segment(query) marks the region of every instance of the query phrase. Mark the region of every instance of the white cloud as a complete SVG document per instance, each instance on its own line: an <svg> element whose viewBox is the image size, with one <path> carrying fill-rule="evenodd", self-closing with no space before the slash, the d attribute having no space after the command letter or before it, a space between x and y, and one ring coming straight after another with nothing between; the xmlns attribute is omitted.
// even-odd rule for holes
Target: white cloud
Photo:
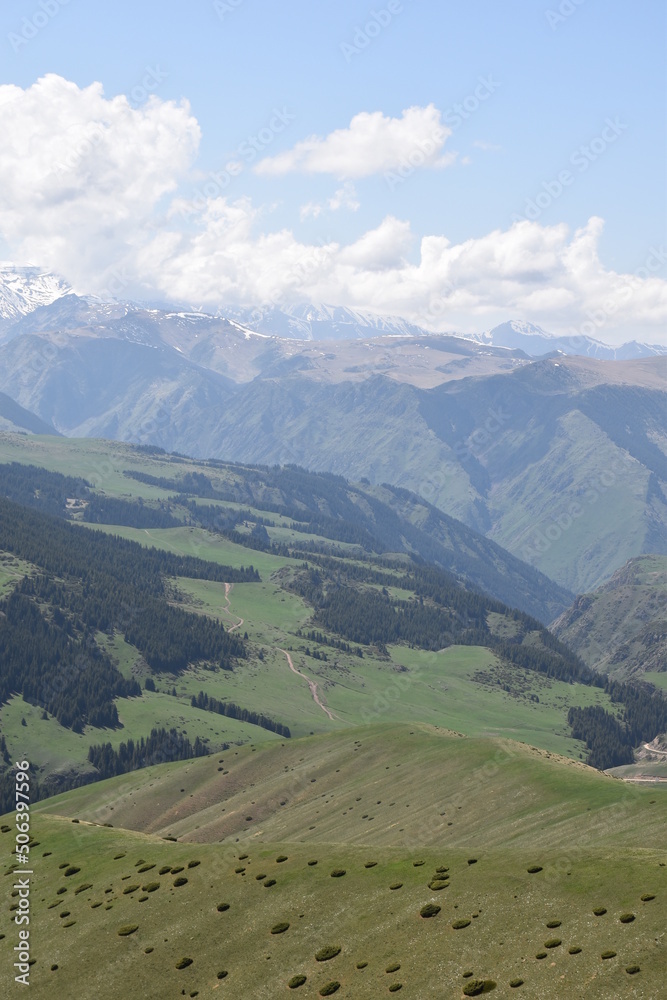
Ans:
<svg viewBox="0 0 667 1000"><path fill-rule="evenodd" d="M99 83L83 88L50 73L25 90L15 86L0 86L0 231L18 259L34 260L67 273L74 284L105 286L111 264L116 266L143 240L154 225L156 207L163 197L174 191L196 155L201 132L185 101L178 105L151 97L142 107L134 109L124 95L107 100Z"/></svg>
<svg viewBox="0 0 667 1000"><path fill-rule="evenodd" d="M308 218L316 218L320 217L325 209L334 212L344 209L354 212L358 211L361 204L357 198L356 191L354 184L350 181L346 181L324 204L313 202L309 202L300 207L300 218L302 221Z"/></svg>
<svg viewBox="0 0 667 1000"><path fill-rule="evenodd" d="M411 162L410 157L421 153L420 166L438 167L448 165L452 156L442 157L440 152L452 130L442 123L440 111L431 104L426 107L412 107L404 110L400 118L387 117L380 112L361 112L352 119L348 128L336 130L325 137L313 136L298 143L291 150L261 160L254 169L256 173L266 175L283 175L294 171L331 174L341 179L360 178L395 169Z"/></svg>
<svg viewBox="0 0 667 1000"><path fill-rule="evenodd" d="M346 244L327 238L321 246L302 242L289 227L271 231L269 211L243 197L232 201L222 197L186 199L178 186L191 176L201 135L187 105L151 99L137 110L122 96L106 100L99 83L83 89L56 76L47 76L26 90L11 86L0 86L0 237L13 257L59 270L82 292L111 288L117 296L154 295L216 307L232 301L249 304L312 301L346 305L404 316L431 329L476 331L511 317L535 322L557 333L582 331L613 343L634 338L665 343L667 281L654 276L667 260L666 249L647 250L645 267L633 275L618 274L602 265L598 250L603 223L595 217L573 234L564 224L548 226L529 220L457 244L438 234L419 236L407 221L390 216ZM354 210L358 198L349 177L324 204L309 211Z"/></svg>

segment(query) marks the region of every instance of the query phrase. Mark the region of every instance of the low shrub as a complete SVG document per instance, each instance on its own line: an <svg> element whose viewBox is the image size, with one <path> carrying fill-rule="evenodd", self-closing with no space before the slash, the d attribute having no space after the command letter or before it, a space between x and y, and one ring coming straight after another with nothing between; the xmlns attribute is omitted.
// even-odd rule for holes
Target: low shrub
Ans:
<svg viewBox="0 0 667 1000"><path fill-rule="evenodd" d="M464 985L462 992L466 996L477 996L490 991L495 988L496 984L493 980L488 980L474 979Z"/></svg>
<svg viewBox="0 0 667 1000"><path fill-rule="evenodd" d="M65 922L63 925L63 927L69 927L73 926L76 922L76 920L72 920Z"/></svg>
<svg viewBox="0 0 667 1000"><path fill-rule="evenodd" d="M267 879L267 880L263 882L263 886L266 887L271 887L277 884L275 879Z"/></svg>
<svg viewBox="0 0 667 1000"><path fill-rule="evenodd" d="M160 888L160 882L150 882L142 887L142 891L150 893L155 891Z"/></svg>
<svg viewBox="0 0 667 1000"><path fill-rule="evenodd" d="M342 869L334 869L331 873L331 877L336 878L342 877L346 875L346 870Z"/></svg>
<svg viewBox="0 0 667 1000"><path fill-rule="evenodd" d="M413 862L413 867L420 867L424 865L426 863L422 860L418 861Z"/></svg>
<svg viewBox="0 0 667 1000"><path fill-rule="evenodd" d="M321 962L327 961L334 958L339 955L342 949L340 946L326 946L318 951L315 955L316 961Z"/></svg>
<svg viewBox="0 0 667 1000"><path fill-rule="evenodd" d="M626 967L625 971L630 975L634 975L640 972L640 966L636 965L631 965Z"/></svg>
<svg viewBox="0 0 667 1000"><path fill-rule="evenodd" d="M629 912L627 913L623 913L619 918L620 922L625 924L626 923L632 923L635 919L635 914Z"/></svg>
<svg viewBox="0 0 667 1000"><path fill-rule="evenodd" d="M449 872L449 868L445 866L441 866L441 867L436 868L436 874L441 875Z"/></svg>
<svg viewBox="0 0 667 1000"><path fill-rule="evenodd" d="M241 874L245 873L246 869L245 867L238 867L236 868L235 869L235 874Z"/></svg>
<svg viewBox="0 0 667 1000"><path fill-rule="evenodd" d="M77 873L81 870L80 867L74 866L69 866L64 872L65 877L69 877Z"/></svg>
<svg viewBox="0 0 667 1000"><path fill-rule="evenodd" d="M138 930L138 925L131 924L122 926L117 932L119 936L128 936L134 933Z"/></svg>
<svg viewBox="0 0 667 1000"><path fill-rule="evenodd" d="M144 953L147 954L151 954L154 950L155 949L151 946L149 946L144 949Z"/></svg>
<svg viewBox="0 0 667 1000"><path fill-rule="evenodd" d="M532 866L527 869L527 873L533 874L541 872L543 870L542 866Z"/></svg>
<svg viewBox="0 0 667 1000"><path fill-rule="evenodd" d="M138 872L140 873L144 873L154 868L156 864L145 864L138 868Z"/></svg>
<svg viewBox="0 0 667 1000"><path fill-rule="evenodd" d="M217 911L220 912L224 912L230 909L230 904L226 903L221 903L217 905Z"/></svg>
<svg viewBox="0 0 667 1000"><path fill-rule="evenodd" d="M171 868L171 874L177 874L184 870L183 866L177 866Z"/></svg>
<svg viewBox="0 0 667 1000"><path fill-rule="evenodd" d="M394 883L393 883L389 886L390 890L397 890L401 888L402 888L403 884L402 882L396 882Z"/></svg>
<svg viewBox="0 0 667 1000"><path fill-rule="evenodd" d="M188 863L187 867L190 869L194 868L200 865L202 861L198 860L192 860Z"/></svg>
<svg viewBox="0 0 667 1000"><path fill-rule="evenodd" d="M226 970L220 970L217 974L217 978L220 980L225 979L228 975L228 971Z"/></svg>
<svg viewBox="0 0 667 1000"><path fill-rule="evenodd" d="M308 978L304 975L295 975L287 984L290 989L295 989L305 984Z"/></svg>
<svg viewBox="0 0 667 1000"><path fill-rule="evenodd" d="M187 884L188 880L187 878L180 876L175 879L173 883L174 887L179 887L184 885Z"/></svg>
<svg viewBox="0 0 667 1000"><path fill-rule="evenodd" d="M400 967L400 963L394 963L387 967L385 971L388 974L393 973L400 970L401 966Z"/></svg>
<svg viewBox="0 0 667 1000"><path fill-rule="evenodd" d="M131 884L123 890L123 894L130 894L134 892L140 888L139 884Z"/></svg>
<svg viewBox="0 0 667 1000"><path fill-rule="evenodd" d="M184 957L180 959L175 963L175 968L181 970L186 968L193 964L193 959L188 957Z"/></svg>
<svg viewBox="0 0 667 1000"><path fill-rule="evenodd" d="M259 874L255 876L256 881L261 881L267 878L267 876L264 872L263 874Z"/></svg>
<svg viewBox="0 0 667 1000"><path fill-rule="evenodd" d="M421 908L420 912L420 916L424 918L430 918L435 916L441 911L441 907L435 904L428 904Z"/></svg>
<svg viewBox="0 0 667 1000"><path fill-rule="evenodd" d="M520 978L514 978L509 982L509 986L512 988L517 988L523 985L524 981Z"/></svg>
<svg viewBox="0 0 667 1000"><path fill-rule="evenodd" d="M641 896L641 900L644 901L650 901L655 899L655 894L646 893Z"/></svg>
<svg viewBox="0 0 667 1000"><path fill-rule="evenodd" d="M276 858L276 863L283 863L288 860L288 857L284 855L281 855Z"/></svg>
<svg viewBox="0 0 667 1000"><path fill-rule="evenodd" d="M389 992L392 993L400 991L402 988L402 984L397 982L397 983L392 984L389 988Z"/></svg>
<svg viewBox="0 0 667 1000"><path fill-rule="evenodd" d="M364 961L363 961L356 964L356 968L359 970L363 970L364 969L368 966L368 962Z"/></svg>
<svg viewBox="0 0 667 1000"><path fill-rule="evenodd" d="M249 855L244 853L244 854L238 856L238 860L247 860L249 857Z"/></svg>
<svg viewBox="0 0 667 1000"><path fill-rule="evenodd" d="M450 882L439 879L437 879L430 882L427 886L433 891L439 891L449 886Z"/></svg>
<svg viewBox="0 0 667 1000"><path fill-rule="evenodd" d="M612 950L607 950L601 953L601 958L604 960L610 959L616 957L617 953Z"/></svg>
<svg viewBox="0 0 667 1000"><path fill-rule="evenodd" d="M454 921L451 925L453 929L463 929L471 924L471 920L466 918L462 918Z"/></svg>
<svg viewBox="0 0 667 1000"><path fill-rule="evenodd" d="M78 894L89 889L93 887L93 883L84 883L76 889L74 894Z"/></svg>
<svg viewBox="0 0 667 1000"><path fill-rule="evenodd" d="M554 920L546 922L546 927L552 929L561 926L561 921L559 920Z"/></svg>
<svg viewBox="0 0 667 1000"><path fill-rule="evenodd" d="M547 952L538 952L536 955L536 959L541 960L547 957Z"/></svg>
<svg viewBox="0 0 667 1000"><path fill-rule="evenodd" d="M572 946L568 949L568 953L572 955L578 954L582 951L581 947L577 946Z"/></svg>
<svg viewBox="0 0 667 1000"><path fill-rule="evenodd" d="M91 904L91 908L97 908L102 905L102 901L97 901Z"/></svg>
<svg viewBox="0 0 667 1000"><path fill-rule="evenodd" d="M468 859L468 865L471 865L476 864L478 859L474 858L470 858L472 859Z"/></svg>
<svg viewBox="0 0 667 1000"><path fill-rule="evenodd" d="M319 993L320 996L325 997L330 996L336 993L340 988L340 983L336 981L331 981L331 982L322 987Z"/></svg>
<svg viewBox="0 0 667 1000"><path fill-rule="evenodd" d="M68 916L69 916L71 911L63 911L59 914L60 918L64 918Z"/></svg>
<svg viewBox="0 0 667 1000"><path fill-rule="evenodd" d="M171 868L168 864L167 866L163 866L158 870L158 874L163 875L164 875L171 872Z"/></svg>
<svg viewBox="0 0 667 1000"><path fill-rule="evenodd" d="M593 913L597 916L601 916L607 913L607 909L603 907L598 907L593 909Z"/></svg>
<svg viewBox="0 0 667 1000"><path fill-rule="evenodd" d="M370 869L376 866L378 862L373 861L371 862L366 862L364 866L366 869Z"/></svg>
<svg viewBox="0 0 667 1000"><path fill-rule="evenodd" d="M281 934L285 932L289 929L290 925L288 922L281 922L271 927L271 934L276 935Z"/></svg>
<svg viewBox="0 0 667 1000"><path fill-rule="evenodd" d="M552 938L544 942L544 948L551 949L559 946L562 944L562 940L558 938Z"/></svg>
<svg viewBox="0 0 667 1000"><path fill-rule="evenodd" d="M315 860L309 860L307 864L312 867L317 865L319 861Z"/></svg>

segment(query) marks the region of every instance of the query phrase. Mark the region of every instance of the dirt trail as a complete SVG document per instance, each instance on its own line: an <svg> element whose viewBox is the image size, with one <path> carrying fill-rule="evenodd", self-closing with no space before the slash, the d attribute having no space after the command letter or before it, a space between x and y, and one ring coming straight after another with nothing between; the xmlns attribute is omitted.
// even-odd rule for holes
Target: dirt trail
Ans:
<svg viewBox="0 0 667 1000"><path fill-rule="evenodd" d="M667 756L667 751L664 751L653 748L647 743L642 746L651 753Z"/></svg>
<svg viewBox="0 0 667 1000"><path fill-rule="evenodd" d="M244 619L235 614L231 611L230 594L234 585L229 583L225 583L225 593L226 607L222 611L233 618L238 618L238 623L228 627L227 631L231 632L241 627L244 623Z"/></svg>
<svg viewBox="0 0 667 1000"><path fill-rule="evenodd" d="M291 656L287 651L281 648L280 651L286 656L290 670L294 673L303 678L308 684L313 699L318 706L326 713L330 720L334 721L335 717L332 713L322 702L319 697L317 690L317 684L309 679L308 677L294 666Z"/></svg>

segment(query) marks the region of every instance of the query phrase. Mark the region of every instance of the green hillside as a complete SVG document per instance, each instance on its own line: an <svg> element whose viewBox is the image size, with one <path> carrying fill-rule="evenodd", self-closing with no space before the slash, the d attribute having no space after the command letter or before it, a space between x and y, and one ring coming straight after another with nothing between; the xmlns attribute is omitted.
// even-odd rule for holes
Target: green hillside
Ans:
<svg viewBox="0 0 667 1000"><path fill-rule="evenodd" d="M461 997L489 991L496 997L656 999L662 989L667 883L663 837L667 799L653 790L633 788L576 764L509 741L471 740L429 727L373 726L288 742L271 750L248 747L213 758L165 765L70 792L41 805L33 814L32 920L40 935L30 979L33 994L89 998L208 996L256 998L336 996L367 1000L397 992L406 997ZM0 947L6 984L15 927L8 921Z"/></svg>

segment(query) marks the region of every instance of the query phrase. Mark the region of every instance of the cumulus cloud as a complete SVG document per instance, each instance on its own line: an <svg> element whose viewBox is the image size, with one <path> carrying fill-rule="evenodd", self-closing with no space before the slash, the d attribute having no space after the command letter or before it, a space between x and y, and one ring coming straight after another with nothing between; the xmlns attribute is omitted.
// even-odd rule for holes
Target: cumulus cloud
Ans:
<svg viewBox="0 0 667 1000"><path fill-rule="evenodd" d="M345 244L327 237L320 245L300 240L291 228L271 229L268 210L246 198L204 197L187 200L180 184L192 177L201 132L187 105L152 98L140 108L133 108L125 97L105 98L99 83L83 89L57 76L47 76L29 88L0 86L0 235L15 259L29 260L63 273L82 293L110 291L122 298L130 295L159 296L215 309L229 302L278 305L311 300L401 315L430 329L474 332L509 318L531 320L556 333L586 333L614 343L634 338L664 342L667 313L667 282L655 275L667 261L665 247L648 250L645 265L634 274L620 274L605 267L598 253L603 221L594 217L573 233L565 224L548 226L527 220L454 244L442 234L416 234L408 221L389 216ZM349 176L324 206L325 210L354 209L359 202ZM363 146L361 138L346 161L350 170ZM389 163L385 149L372 168Z"/></svg>
<svg viewBox="0 0 667 1000"><path fill-rule="evenodd" d="M299 142L291 150L261 160L254 169L257 174L277 176L297 171L315 174L331 174L341 179L355 179L396 169L402 165L411 163L415 155L420 155L420 166L436 167L448 165L452 158L442 155L442 149L452 130L442 123L441 112L431 103L425 107L415 106L404 110L400 118L387 117L380 112L362 112L353 117L348 128L336 130L325 137L313 136Z"/></svg>
<svg viewBox="0 0 667 1000"><path fill-rule="evenodd" d="M155 211L161 199L174 191L196 155L201 132L185 101L177 104L152 97L139 108L132 107L125 95L106 100L99 82L84 88L51 73L24 90L16 86L0 86L0 231L18 259L34 260L67 273L71 280L90 289L92 280L102 289L107 281L110 261L117 267L144 239L155 223Z"/></svg>

